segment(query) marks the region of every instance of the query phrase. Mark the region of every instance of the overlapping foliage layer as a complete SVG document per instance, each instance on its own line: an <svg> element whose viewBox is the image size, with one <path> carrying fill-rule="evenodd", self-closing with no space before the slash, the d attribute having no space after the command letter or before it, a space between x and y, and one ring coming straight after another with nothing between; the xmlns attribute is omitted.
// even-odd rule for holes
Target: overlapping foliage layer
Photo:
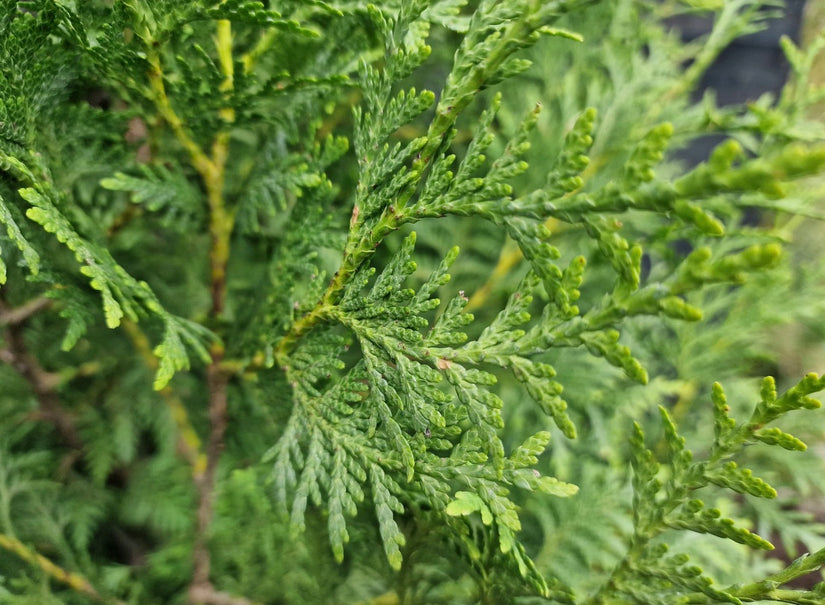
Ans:
<svg viewBox="0 0 825 605"><path fill-rule="evenodd" d="M0 603L661 603L824 602L825 583L808 582L825 565L823 526L794 506L802 498L822 501L822 457L796 453L824 433L815 395L825 384L808 362L792 367L770 339L792 322L823 333L822 264L793 254L792 236L806 217L820 215L825 129L805 113L825 95L807 79L825 35L804 51L783 41L795 75L781 97L736 108L689 100L704 71L732 39L761 29L778 6L766 1L419 0L391 2L3 1L0 22L0 292ZM685 45L666 25L670 16L693 12L714 17L712 34ZM705 163L681 166L677 150L708 134L723 135ZM786 565L753 553L774 547L811 552Z"/></svg>

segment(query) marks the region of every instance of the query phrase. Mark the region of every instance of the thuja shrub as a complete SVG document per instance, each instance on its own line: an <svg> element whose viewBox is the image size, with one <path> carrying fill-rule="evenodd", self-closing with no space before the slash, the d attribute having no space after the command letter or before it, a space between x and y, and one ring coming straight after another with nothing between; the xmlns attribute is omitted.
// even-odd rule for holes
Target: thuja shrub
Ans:
<svg viewBox="0 0 825 605"><path fill-rule="evenodd" d="M728 108L694 95L703 73L733 39L762 29L779 11L775 1L398 0L392 1L1 0L0 26L0 603L248 604L253 603L662 603L825 602L825 537L815 506L823 500L824 459L803 442L822 440L825 422L812 395L825 387L815 368L825 330L825 286L817 228L805 220L820 215L825 131L809 112L825 95L808 77L825 37L803 49L782 41L793 75L783 94ZM669 27L671 17L692 12L713 21L711 34L686 44ZM678 152L707 134L717 143L705 162L689 167Z"/></svg>

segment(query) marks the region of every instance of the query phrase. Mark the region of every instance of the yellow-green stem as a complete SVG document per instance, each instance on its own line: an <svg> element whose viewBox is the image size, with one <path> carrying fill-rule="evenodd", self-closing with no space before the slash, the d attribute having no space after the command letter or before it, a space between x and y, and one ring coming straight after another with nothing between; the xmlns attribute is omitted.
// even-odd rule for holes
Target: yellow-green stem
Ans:
<svg viewBox="0 0 825 605"><path fill-rule="evenodd" d="M211 162L199 145L191 138L182 121L172 107L166 92L163 76L163 72L160 62L160 55L153 50L148 53L147 60L150 66L148 77L155 105L161 117L171 128L177 139L189 154L193 165L202 176L211 171Z"/></svg>
<svg viewBox="0 0 825 605"><path fill-rule="evenodd" d="M178 435L178 452L191 464L193 476L198 479L204 472L206 467L206 457L202 449L202 443L197 433L191 423L184 403L171 387L167 385L159 393L169 409L176 426ZM122 320L121 325L126 333L130 338L137 352L150 370L157 371L158 361L153 353L149 340L137 324L129 320Z"/></svg>
<svg viewBox="0 0 825 605"><path fill-rule="evenodd" d="M149 81L154 101L160 115L173 131L177 140L187 151L193 166L200 175L206 189L210 220L210 273L212 297L212 316L216 317L223 313L226 279L226 267L229 256L229 243L235 219L226 207L224 196L225 168L228 153L229 133L224 130L216 135L211 150L211 159L189 134L182 120L172 106L166 91L159 54L154 50L148 53L147 59L150 65ZM232 37L230 21L218 21L216 42L220 65L225 77L220 89L221 93L230 93L234 84L234 68L232 58ZM219 113L227 125L235 121L234 109L225 108Z"/></svg>
<svg viewBox="0 0 825 605"><path fill-rule="evenodd" d="M17 539L5 534L0 534L0 548L13 553L28 563L38 568L48 576L77 592L85 595L97 601L104 601L104 599L85 577L73 572L68 571L28 547ZM121 605L121 601L116 602Z"/></svg>
<svg viewBox="0 0 825 605"><path fill-rule="evenodd" d="M210 169L207 174L202 175L206 186L210 213L210 228L211 246L210 253L212 296L212 315L217 318L222 314L225 302L226 286L226 267L228 262L230 249L230 240L234 224L234 216L226 207L224 193L226 160L228 156L229 134L226 129L217 134L212 146L212 157ZM232 55L232 40L231 23L225 19L217 22L217 35L216 44L220 66L225 78L220 87L220 92L224 94L232 91L234 84L234 67ZM235 120L234 109L226 107L220 110L220 114L227 126Z"/></svg>

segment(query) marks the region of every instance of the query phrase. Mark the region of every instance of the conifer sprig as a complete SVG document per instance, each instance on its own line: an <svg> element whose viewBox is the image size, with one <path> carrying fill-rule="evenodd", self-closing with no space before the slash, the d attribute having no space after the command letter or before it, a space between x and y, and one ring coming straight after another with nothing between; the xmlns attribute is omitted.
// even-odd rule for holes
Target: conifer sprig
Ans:
<svg viewBox="0 0 825 605"><path fill-rule="evenodd" d="M725 602L737 604L753 599L755 594L762 600L798 603L815 602L816 596L811 591L777 590L784 584L823 566L822 552L800 558L785 570L762 583L719 590L698 566L688 566L689 557L684 554L670 555L666 544L657 539L669 530L686 530L732 540L756 549L772 550L774 545L723 515L718 509L708 508L695 492L712 485L761 498L776 498L777 491L749 469L740 467L732 458L741 454L746 446L760 442L793 450L803 450L807 447L801 440L777 428L764 426L794 411L818 409L822 404L809 395L825 389L825 377L810 374L779 396L773 379L769 377L763 380L760 399L752 411L749 421L740 425L729 415L730 410L722 386L716 383L712 392L715 438L704 460L696 461L668 412L660 407L668 458L661 463L652 451L645 446L645 434L637 422L631 437L633 469L633 499L634 531L627 553L603 587L587 603L605 603L624 594L640 602L657 602L665 591L673 599L688 602ZM643 588L638 579L650 580L649 588Z"/></svg>
<svg viewBox="0 0 825 605"><path fill-rule="evenodd" d="M382 445L394 451L389 471L402 471L406 482L416 481L416 455L410 435L441 437L438 430L448 425L442 408L451 401L441 383L449 384L460 405L457 418L466 417L474 427L458 441L466 449L468 438L485 444L481 451L501 476L506 454L497 433L502 428L501 399L487 388L497 381L484 365L509 370L569 438L576 434L552 366L529 358L552 347L580 347L618 367L636 381L647 383L647 372L620 341L619 325L628 315L659 314L696 322L702 314L680 296L700 284L742 280L742 273L772 265L779 254L774 247L755 248L711 263L702 249L689 257L669 281L640 288L642 247L630 244L619 233L620 223L608 216L631 208L651 212L670 212L691 226L716 237L724 232L722 223L691 200L734 193L746 182L749 191L776 192L780 181L813 173L823 164L817 152L796 155L791 150L771 161L771 176L758 160L740 169L731 167L737 156L734 143L720 146L709 161L672 186L657 179L653 168L661 162L673 130L667 122L651 129L628 156L622 180L589 192L583 177L597 114L585 110L567 136L563 153L549 174L546 187L523 196L515 196L511 182L528 168L521 157L527 152L540 107L529 113L494 163L486 164L486 153L495 139L491 127L502 100L497 94L475 128L471 144L454 174L455 156L448 151L455 120L487 82L512 76L528 67L522 60L505 58L537 38L539 30L558 17L555 7L484 5L471 20L427 134L406 143L386 143L388 136L429 108L435 97L426 91L392 91L392 80L409 75L430 53L422 39L403 32L425 33L428 28L414 26L425 5L412 4L392 22L375 10L370 16L385 36L384 68L363 67L364 109L356 108L355 150L360 176L341 265L317 305L292 324L275 349L277 364L292 369L291 351L302 351L300 341L314 330L329 330L336 322L352 332L362 354L367 387L363 403L369 414L369 434L386 430ZM410 236L370 286L372 271L367 262L390 233L407 223L451 214L486 219L507 230L533 268L502 314L477 339L469 341L464 329L473 316L461 312L468 299L462 294L452 299L423 336L429 322L423 316L441 303L403 286L417 268L411 254L415 236ZM582 315L576 304L585 264L584 257L575 258L565 270L554 264L562 253L547 241L550 235L543 221L554 218L581 225L613 267L617 278L612 296ZM551 299L528 330L519 327L532 319L527 308L538 291ZM383 536L389 558L399 566L397 539ZM533 32L516 45L507 41L519 27ZM287 458L280 458L279 473L288 468ZM477 53L488 53L490 60L479 63ZM421 287L429 294L434 278ZM325 362L317 359L313 366L323 370ZM324 500L316 489L316 504ZM731 169L730 177L715 178ZM340 535L341 518L335 520Z"/></svg>

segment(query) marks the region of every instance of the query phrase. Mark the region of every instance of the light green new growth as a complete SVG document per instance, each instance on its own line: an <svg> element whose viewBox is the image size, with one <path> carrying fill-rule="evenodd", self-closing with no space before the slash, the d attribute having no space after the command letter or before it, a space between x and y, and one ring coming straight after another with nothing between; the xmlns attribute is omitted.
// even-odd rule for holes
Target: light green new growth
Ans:
<svg viewBox="0 0 825 605"><path fill-rule="evenodd" d="M623 593L646 602L662 598L666 593L672 602L708 603L725 602L741 605L742 599L810 603L816 602L818 597L813 591L781 590L783 586L809 571L797 561L782 574L763 583L761 592L753 586L720 589L695 566L688 566L689 557L683 554L669 555L667 545L656 540L665 530L674 529L714 535L759 549L772 550L774 545L723 515L717 508L707 508L702 500L694 496L697 490L714 485L760 498L777 498L776 490L749 470L739 467L731 458L742 453L746 445L759 441L781 445L791 449L806 449L801 441L775 428L783 436L764 439L764 425L791 411L821 408L820 402L807 396L825 388L825 378L811 373L778 398L773 378L764 379L760 399L747 423L738 426L730 416L725 394L718 382L713 386L714 424L715 439L706 459L696 462L668 412L660 407L668 460L663 464L658 462L654 453L645 447L643 430L637 423L630 443L633 450L634 531L629 551L612 573L606 586L590 599L590 603L606 603ZM825 557L824 549L812 555L814 561Z"/></svg>

